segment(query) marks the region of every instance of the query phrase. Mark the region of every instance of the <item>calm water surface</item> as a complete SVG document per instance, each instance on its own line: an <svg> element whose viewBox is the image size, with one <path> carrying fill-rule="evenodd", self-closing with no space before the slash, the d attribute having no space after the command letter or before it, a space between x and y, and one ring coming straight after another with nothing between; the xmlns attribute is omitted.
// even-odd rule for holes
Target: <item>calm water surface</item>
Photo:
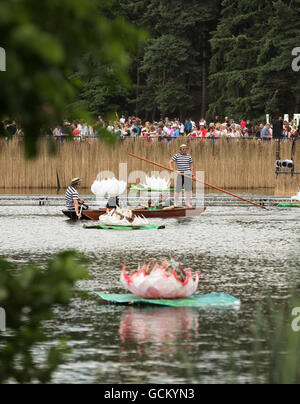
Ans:
<svg viewBox="0 0 300 404"><path fill-rule="evenodd" d="M90 300L73 299L69 310L57 310L57 319L46 325L52 344L65 337L73 350L68 362L55 374L53 381L63 383L220 383L231 381L230 360L234 362L234 382L251 382L252 336L250 328L257 305L263 305L264 296L270 295L279 304L287 298L290 279L295 277L297 284L300 280L299 270L300 258L299 249L300 209L282 210L275 208L265 211L252 207L210 207L202 217L167 220L165 230L128 232L82 229L82 223L72 223L62 216L60 207L37 207L8 206L0 209L0 256L21 264L28 262L44 263L52 254L68 249L75 249L84 253L91 259L89 280L77 283L78 289L90 292L96 291L120 293L124 292L119 282L120 271L124 262L131 268L136 268L138 263L151 258L167 257L170 252L188 266L200 272L199 293L222 292L233 295L243 301L240 310L236 310L117 306L104 304L92 296ZM38 358L44 358L44 350L49 346L41 346L37 351ZM262 374L266 363L260 363Z"/></svg>

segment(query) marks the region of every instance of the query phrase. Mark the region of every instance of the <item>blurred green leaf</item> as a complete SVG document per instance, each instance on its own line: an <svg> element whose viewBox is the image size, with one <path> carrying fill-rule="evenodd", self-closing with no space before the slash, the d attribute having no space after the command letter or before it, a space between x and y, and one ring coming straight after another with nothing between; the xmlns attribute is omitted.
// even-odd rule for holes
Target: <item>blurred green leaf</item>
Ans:
<svg viewBox="0 0 300 404"><path fill-rule="evenodd" d="M0 31L1 45L6 49L7 63L7 71L0 74L0 121L6 119L15 119L24 132L25 138L25 153L30 159L37 155L37 139L53 124L62 122L64 118L83 118L89 114L86 102L81 104L80 116L75 102L80 92L82 81L74 74L79 70L86 80L89 76L89 65L83 62L84 55L90 54L98 65L114 65L112 72L113 79L128 85L128 67L131 60L129 54L134 51L143 37L139 30L122 18L116 17L110 13L114 1L92 0L45 0L38 8L35 0L9 0L0 4Z"/></svg>
<svg viewBox="0 0 300 404"><path fill-rule="evenodd" d="M49 340L43 329L43 321L54 318L54 310L57 305L68 305L73 295L75 283L79 280L87 278L88 274L86 269L87 259L81 254L70 251L61 253L50 259L45 268L30 264L20 268L4 260L0 260L0 306L6 310L6 315L8 334L1 335L0 354L0 383L11 381L22 383L39 382L43 383L50 382L53 372L66 360L66 354L70 352L65 341L50 349L46 360L42 365L36 365L33 349L38 343Z"/></svg>

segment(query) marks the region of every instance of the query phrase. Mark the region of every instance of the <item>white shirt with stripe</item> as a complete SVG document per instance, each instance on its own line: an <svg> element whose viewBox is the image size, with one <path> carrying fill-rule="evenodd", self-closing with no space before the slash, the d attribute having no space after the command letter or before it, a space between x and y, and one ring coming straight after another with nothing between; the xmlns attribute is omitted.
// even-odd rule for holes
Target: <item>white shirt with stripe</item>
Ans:
<svg viewBox="0 0 300 404"><path fill-rule="evenodd" d="M66 202L66 206L68 210L75 210L74 199L77 200L79 200L79 195L77 191L74 187L70 186L68 188L66 192L65 198Z"/></svg>
<svg viewBox="0 0 300 404"><path fill-rule="evenodd" d="M174 155L172 159L172 161L176 162L177 166L177 170L182 173L186 173L191 171L191 165L193 162L191 155L188 154L184 155L179 153L175 155Z"/></svg>

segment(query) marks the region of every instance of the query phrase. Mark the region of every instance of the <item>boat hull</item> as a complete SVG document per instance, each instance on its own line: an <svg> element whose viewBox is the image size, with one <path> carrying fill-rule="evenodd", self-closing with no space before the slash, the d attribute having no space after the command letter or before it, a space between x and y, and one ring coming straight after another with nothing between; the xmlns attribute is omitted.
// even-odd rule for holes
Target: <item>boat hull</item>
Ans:
<svg viewBox="0 0 300 404"><path fill-rule="evenodd" d="M127 226L107 225L103 225L99 224L93 225L85 225L87 224L83 225L83 228L88 229L92 229L111 230L160 230L165 229L165 226L154 225L134 226Z"/></svg>
<svg viewBox="0 0 300 404"><path fill-rule="evenodd" d="M199 216L205 212L206 208L190 208L192 209L184 208L175 208L173 209L166 209L168 210L160 209L155 210L139 209L133 210L133 214L136 216L143 216L146 218L161 218L163 219L179 217L188 217ZM82 212L82 220L89 220L98 221L100 216L106 214L106 209L99 209L97 210L90 210ZM77 220L76 212L70 211L62 211L66 216L73 220Z"/></svg>

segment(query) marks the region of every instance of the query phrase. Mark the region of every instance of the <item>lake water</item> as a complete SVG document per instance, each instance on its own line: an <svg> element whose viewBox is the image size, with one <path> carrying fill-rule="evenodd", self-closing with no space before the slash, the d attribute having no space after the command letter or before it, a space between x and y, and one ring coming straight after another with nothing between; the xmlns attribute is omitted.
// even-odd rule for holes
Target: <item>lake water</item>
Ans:
<svg viewBox="0 0 300 404"><path fill-rule="evenodd" d="M121 306L105 304L91 294L91 299L74 298L67 310L58 309L56 320L47 323L46 327L52 343L66 338L73 350L66 363L54 374L53 383L222 383L233 380L230 363L234 363L234 381L243 383L251 382L252 350L253 339L250 327L253 322L257 306L265 306L264 298L269 295L279 304L287 298L290 279L300 280L299 270L300 258L299 250L300 210L271 208L265 211L254 207L209 207L203 216L192 218L157 220L151 222L166 224L166 230L137 231L129 232L82 229L82 223L72 223L61 214L61 208L56 206L0 206L0 256L21 264L28 262L43 263L53 254L68 249L76 249L87 255L91 261L89 268L90 279L78 283L77 288L86 292L124 293L119 278L123 262L133 269L145 259L167 257L171 253L185 264L200 273L199 293L224 292L239 298L242 303L240 310L175 308L140 306ZM44 345L37 350L38 359L44 358ZM259 366L262 375L269 363L262 361Z"/></svg>

